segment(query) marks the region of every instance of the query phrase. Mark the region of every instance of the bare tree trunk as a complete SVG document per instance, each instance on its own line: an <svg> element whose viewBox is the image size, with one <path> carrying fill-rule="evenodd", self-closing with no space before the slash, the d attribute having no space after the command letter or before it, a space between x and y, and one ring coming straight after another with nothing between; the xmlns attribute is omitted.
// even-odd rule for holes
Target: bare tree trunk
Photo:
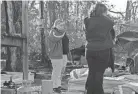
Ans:
<svg viewBox="0 0 138 94"><path fill-rule="evenodd" d="M12 47L11 50L12 55L11 56L11 66L13 71L16 71L15 66L16 68L16 58L17 60L16 53L16 47Z"/></svg>
<svg viewBox="0 0 138 94"><path fill-rule="evenodd" d="M12 71L11 62L11 51L10 47L7 47L7 55L6 66L4 70L8 71Z"/></svg>
<svg viewBox="0 0 138 94"><path fill-rule="evenodd" d="M9 34L10 33L9 30L8 17L7 5L7 1L4 1L5 12L6 22L6 33Z"/></svg>
<svg viewBox="0 0 138 94"><path fill-rule="evenodd" d="M45 47L44 42L45 36L44 38L44 33L43 20L44 20L43 13L44 5L43 1L40 1L40 16L41 24L40 28L41 36L41 61L42 63L46 63L45 58L45 48L44 45Z"/></svg>
<svg viewBox="0 0 138 94"><path fill-rule="evenodd" d="M49 9L48 8L49 12L50 24L50 28L51 28L53 24L56 19L55 6L55 1L49 1L48 7Z"/></svg>
<svg viewBox="0 0 138 94"><path fill-rule="evenodd" d="M79 12L79 1L77 1L76 5L77 3L76 8L76 18L78 18L79 14L78 16ZM76 33L78 30L78 19L76 19Z"/></svg>
<svg viewBox="0 0 138 94"><path fill-rule="evenodd" d="M12 2L14 1L8 1L7 3L7 7L8 19L9 27L9 31L11 35L15 33L15 26L13 24L13 20L14 16L13 18L13 13Z"/></svg>
<svg viewBox="0 0 138 94"><path fill-rule="evenodd" d="M22 55L23 51L22 53L22 48L18 47L16 49L16 63L15 70L18 72L22 72L23 70L23 63L22 61L23 57L22 59L23 53Z"/></svg>
<svg viewBox="0 0 138 94"><path fill-rule="evenodd" d="M10 47L7 47L7 55L6 66L4 70L8 71L12 71L11 64L11 52ZM9 25L9 21L8 23L9 20L8 13L7 9L8 11L7 3L8 2L4 1L5 9L6 23L6 33L9 34L10 34Z"/></svg>
<svg viewBox="0 0 138 94"><path fill-rule="evenodd" d="M22 24L21 20L22 10L21 11L22 7L22 1L12 1L13 15L13 25L15 29L15 33L18 34L20 34L21 36L22 32ZM19 47L15 47L17 48L13 48L13 50L12 50L14 54L13 56L12 54L12 64L11 64L14 71L20 72L23 71L23 66L22 65L23 61L22 63L21 53L22 53Z"/></svg>
<svg viewBox="0 0 138 94"><path fill-rule="evenodd" d="M67 20L69 13L69 8L68 10L69 6L69 1L63 1L62 0L61 5L60 9L61 7L60 12L60 16L63 20Z"/></svg>
<svg viewBox="0 0 138 94"><path fill-rule="evenodd" d="M131 0L127 0L126 13L125 20L127 21L131 20L131 11L132 1Z"/></svg>
<svg viewBox="0 0 138 94"><path fill-rule="evenodd" d="M50 67L49 60L48 56L46 52L46 44L44 43L46 43L45 39L44 28L44 24L43 26L44 22L44 2L42 1L40 1L40 12L41 16L40 14L40 20L42 21L41 24L43 25L40 26L41 36L41 55L42 53L41 59L41 63L46 65L46 67ZM46 22L46 24L47 24L47 23Z"/></svg>
<svg viewBox="0 0 138 94"><path fill-rule="evenodd" d="M22 1L12 1L13 11L13 24L15 29L16 35L18 33L19 34L23 33L21 32L22 30L21 18L22 12L21 8L22 6Z"/></svg>
<svg viewBox="0 0 138 94"><path fill-rule="evenodd" d="M45 25L46 23L45 27L44 38L45 52L45 58L47 63L47 67L51 70L51 66L52 68L50 61L50 59L48 55L48 50L46 37L48 36L48 24L47 26L48 22L48 4L46 4L45 9L46 9L45 14Z"/></svg>
<svg viewBox="0 0 138 94"><path fill-rule="evenodd" d="M14 1L10 1L6 2L5 0L5 4L6 18L6 30L7 28L6 32L7 31L9 35L14 35L16 33L15 28L15 23L17 20L15 22L15 18L19 18L17 16L17 14L18 13L14 14L15 8L14 9L15 5ZM8 66L6 67L11 67L6 69L8 69L17 71L14 69L16 66L15 67L16 57L15 53L16 55L15 48L7 47L7 51L10 51L7 53L8 57L7 63L10 63L6 65ZM11 55L12 52L12 56L8 56Z"/></svg>
<svg viewBox="0 0 138 94"><path fill-rule="evenodd" d="M133 22L136 22L137 11L138 7L138 1L134 1L132 4L132 16Z"/></svg>

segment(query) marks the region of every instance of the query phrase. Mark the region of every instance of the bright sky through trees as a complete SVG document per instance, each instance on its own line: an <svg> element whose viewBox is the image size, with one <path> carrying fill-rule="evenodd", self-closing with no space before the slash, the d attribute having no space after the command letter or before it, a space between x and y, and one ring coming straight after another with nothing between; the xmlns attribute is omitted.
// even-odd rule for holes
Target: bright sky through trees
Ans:
<svg viewBox="0 0 138 94"><path fill-rule="evenodd" d="M106 0L110 2L108 3L115 5L115 9L113 10L118 11L124 12L126 10L127 0ZM133 0L131 1L135 1L137 0Z"/></svg>

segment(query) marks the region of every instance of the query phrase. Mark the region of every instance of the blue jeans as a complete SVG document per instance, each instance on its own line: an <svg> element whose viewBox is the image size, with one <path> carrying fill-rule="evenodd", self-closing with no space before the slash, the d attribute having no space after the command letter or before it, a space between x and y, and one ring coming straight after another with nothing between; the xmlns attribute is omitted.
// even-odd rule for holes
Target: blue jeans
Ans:
<svg viewBox="0 0 138 94"><path fill-rule="evenodd" d="M103 85L103 75L105 70L108 66L108 64L110 57L110 49L106 49L106 50L95 51L87 50L86 53L86 57L89 69L89 71L87 79L85 88L87 89L87 94L104 94Z"/></svg>

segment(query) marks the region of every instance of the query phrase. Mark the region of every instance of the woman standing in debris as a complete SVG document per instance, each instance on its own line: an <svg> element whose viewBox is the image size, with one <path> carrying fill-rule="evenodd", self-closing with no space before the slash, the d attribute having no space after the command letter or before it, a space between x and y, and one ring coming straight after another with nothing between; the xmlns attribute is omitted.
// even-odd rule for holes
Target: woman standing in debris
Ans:
<svg viewBox="0 0 138 94"><path fill-rule="evenodd" d="M61 20L62 19L57 19L54 24L50 32L47 40L48 44L48 52L49 52L48 54L51 60L52 66L53 68L52 73L53 89L55 92L60 93L63 88L61 88L61 75L62 69L64 65L63 60L63 51L62 38L64 37L66 29L66 25L65 21Z"/></svg>
<svg viewBox="0 0 138 94"><path fill-rule="evenodd" d="M107 9L105 5L100 3L97 3L95 7L94 11L91 11L90 17L85 18L84 21L86 32L86 38L87 42L86 49L86 57L89 69L88 77L86 82L86 86L85 87L87 91L87 94L104 94L103 85L103 75L105 70L108 66L108 64L110 57L110 50L113 46L113 44L112 37L110 32L113 27L114 23L114 22L110 20L110 19L106 17L107 13Z"/></svg>

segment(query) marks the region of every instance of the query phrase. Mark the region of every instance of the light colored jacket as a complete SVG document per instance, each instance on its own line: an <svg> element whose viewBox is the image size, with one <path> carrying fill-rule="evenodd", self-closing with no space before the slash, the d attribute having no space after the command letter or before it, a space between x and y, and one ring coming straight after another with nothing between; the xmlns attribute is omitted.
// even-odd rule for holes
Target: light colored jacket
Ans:
<svg viewBox="0 0 138 94"><path fill-rule="evenodd" d="M56 33L55 35L56 29L52 28L50 32L48 37L47 38L48 54L51 60L52 59L62 59L63 54L62 41L62 37L63 37L65 33L63 33L63 34L59 36L59 34L57 37Z"/></svg>

